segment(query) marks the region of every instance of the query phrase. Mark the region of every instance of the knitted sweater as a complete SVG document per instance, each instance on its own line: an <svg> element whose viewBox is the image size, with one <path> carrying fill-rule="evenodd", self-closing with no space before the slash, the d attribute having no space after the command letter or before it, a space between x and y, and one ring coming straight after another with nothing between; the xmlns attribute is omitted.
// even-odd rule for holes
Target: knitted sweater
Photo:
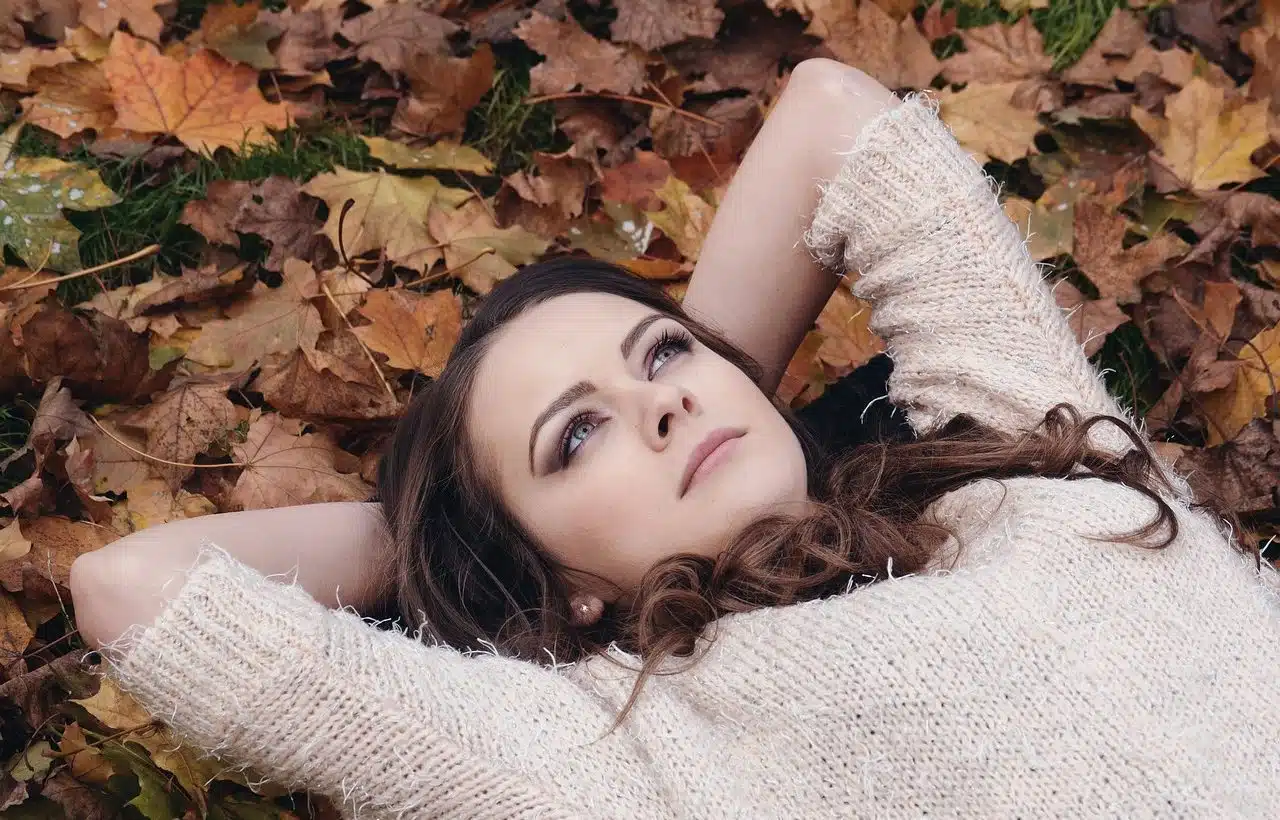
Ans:
<svg viewBox="0 0 1280 820"><path fill-rule="evenodd" d="M1134 530L1152 519L1156 505L1132 490L1094 478L1075 481L1023 478L971 483L935 501L928 512L953 528L964 546L922 572L870 584L834 597L721 618L706 654L687 671L650 679L636 709L615 733L605 734L632 687L633 673L602 657L551 669L489 653L466 654L372 626L352 611L326 609L295 584L264 577L208 542L179 592L152 625L141 625L104 650L109 676L192 745L285 785L328 794L348 818L509 818L1144 817L1280 817L1280 575L1232 550L1219 521L1187 507L1185 483L1170 495L1182 532L1162 551L1090 539ZM861 270L855 291L874 305L873 329L885 338L895 362L889 394L922 432L962 411L1003 430L1028 430L1057 402L1069 401L1086 413L1122 414L1090 365L986 179L925 101L913 99L870 122L821 199L807 242L830 265ZM1127 438L1099 435L1099 446L1129 447Z"/></svg>

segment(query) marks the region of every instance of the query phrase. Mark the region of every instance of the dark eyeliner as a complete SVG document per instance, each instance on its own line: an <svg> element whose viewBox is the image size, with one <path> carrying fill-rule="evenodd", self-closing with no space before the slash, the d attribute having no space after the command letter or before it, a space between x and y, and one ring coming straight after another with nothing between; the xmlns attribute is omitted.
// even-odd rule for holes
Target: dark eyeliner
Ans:
<svg viewBox="0 0 1280 820"><path fill-rule="evenodd" d="M646 378L652 378L648 375L656 353L664 347L670 347L678 352L687 352L692 349L693 337L688 331L681 327L677 329L665 328L646 353L645 366Z"/></svg>
<svg viewBox="0 0 1280 820"><path fill-rule="evenodd" d="M577 414L569 420L561 434L558 455L557 469L562 469L570 463L572 457L568 450L574 428L580 423L587 421L595 422L598 428L599 422L593 412L585 411Z"/></svg>

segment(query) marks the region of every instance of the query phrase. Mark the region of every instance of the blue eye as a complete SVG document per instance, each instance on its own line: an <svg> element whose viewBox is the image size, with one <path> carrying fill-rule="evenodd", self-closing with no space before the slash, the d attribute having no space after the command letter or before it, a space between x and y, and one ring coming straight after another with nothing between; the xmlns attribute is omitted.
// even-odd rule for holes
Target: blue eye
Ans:
<svg viewBox="0 0 1280 820"><path fill-rule="evenodd" d="M678 330L669 329L664 331L651 348L648 357L648 378L652 379L656 372L681 353L691 350L693 341L692 336L682 329Z"/></svg>
<svg viewBox="0 0 1280 820"><path fill-rule="evenodd" d="M566 426L562 439L560 450L560 462L562 466L568 464L577 450L589 437L598 425L598 421L590 414L585 413L575 416Z"/></svg>

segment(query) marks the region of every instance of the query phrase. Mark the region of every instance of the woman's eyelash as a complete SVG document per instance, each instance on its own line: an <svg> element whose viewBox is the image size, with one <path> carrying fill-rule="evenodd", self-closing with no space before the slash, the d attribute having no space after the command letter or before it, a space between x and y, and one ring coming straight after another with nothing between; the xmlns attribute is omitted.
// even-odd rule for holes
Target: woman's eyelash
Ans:
<svg viewBox="0 0 1280 820"><path fill-rule="evenodd" d="M646 371L651 379L653 374L647 372L651 369L658 352L665 348L669 348L678 353L687 352L692 349L693 339L692 335L682 328L677 329L666 328L662 332L650 349L646 359Z"/></svg>
<svg viewBox="0 0 1280 820"><path fill-rule="evenodd" d="M589 422L595 424L597 428L601 422L594 412L584 411L571 418L562 432L559 448L559 461L561 468L570 462L572 455L569 448L574 432L578 425L584 422Z"/></svg>

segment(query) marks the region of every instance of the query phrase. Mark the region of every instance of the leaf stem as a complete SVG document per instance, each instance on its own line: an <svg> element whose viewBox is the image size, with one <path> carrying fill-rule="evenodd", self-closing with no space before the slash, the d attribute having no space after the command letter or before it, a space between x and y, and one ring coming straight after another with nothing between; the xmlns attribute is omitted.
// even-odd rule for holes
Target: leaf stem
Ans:
<svg viewBox="0 0 1280 820"><path fill-rule="evenodd" d="M92 267L50 279L33 282L28 281L38 275L40 271L32 271L28 276L16 283L0 288L0 292L30 288L57 283L89 275L135 261L158 252L162 246L158 244L153 244L126 256Z"/></svg>

